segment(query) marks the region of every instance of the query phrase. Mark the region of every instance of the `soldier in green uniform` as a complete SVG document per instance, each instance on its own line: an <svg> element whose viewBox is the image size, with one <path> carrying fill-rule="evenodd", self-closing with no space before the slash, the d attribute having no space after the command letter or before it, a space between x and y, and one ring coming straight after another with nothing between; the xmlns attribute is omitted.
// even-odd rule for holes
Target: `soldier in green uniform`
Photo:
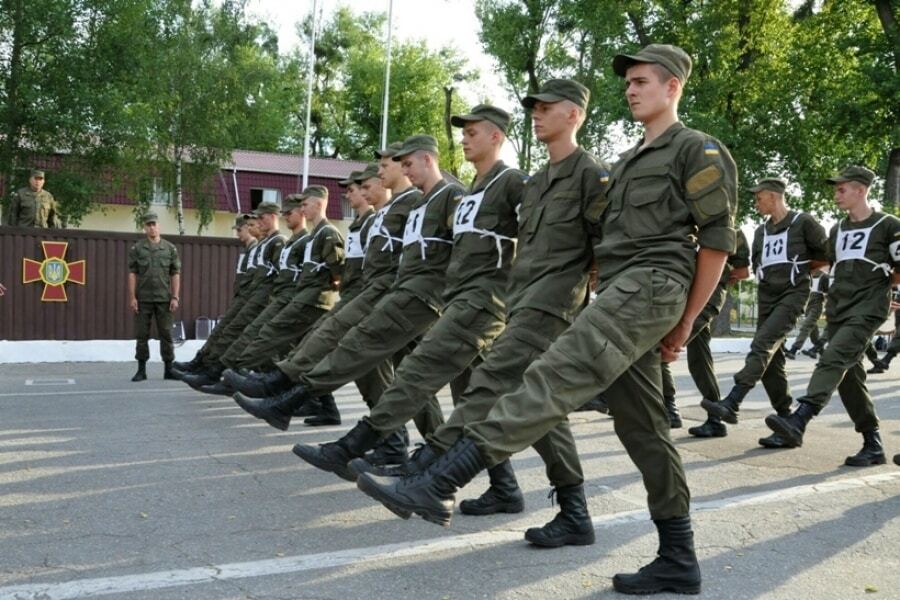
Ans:
<svg viewBox="0 0 900 600"><path fill-rule="evenodd" d="M880 374L886 372L889 368L891 362L900 352L900 309L900 304L896 301L897 293L897 289L895 288L891 305L891 309L894 313L895 325L894 334L884 356L878 359L876 350L874 359L870 358L874 366L867 371L868 374ZM870 344L870 348L874 351L874 347ZM867 349L867 356L870 354Z"/></svg>
<svg viewBox="0 0 900 600"><path fill-rule="evenodd" d="M727 289L738 281L749 278L750 250L746 238L741 231L736 230L736 250L728 259L718 284L709 301L695 321L687 345L687 362L689 372L702 397L716 400L720 400L720 391L715 373L713 356L710 347L712 322L719 314L726 301ZM661 366L663 398L672 428L678 428L682 426L675 399L676 388L669 364L664 361ZM688 432L697 437L723 437L725 428L719 419L710 416L704 424L689 428Z"/></svg>
<svg viewBox="0 0 900 600"><path fill-rule="evenodd" d="M643 475L651 515L659 532L658 558L635 574L618 574L612 579L616 590L629 593L700 592L701 581L689 516L689 492L679 456L672 443L660 387L660 350L665 360L674 360L690 334L693 323L717 286L726 259L735 249L734 219L736 168L726 149L709 135L684 127L677 119L677 105L692 61L679 47L653 44L634 55L616 55L613 64L615 72L626 77L626 96L634 118L645 125L645 137L613 166L603 206L589 214L600 229L594 248L600 280L597 297L527 370L517 391L501 396L484 420L466 425L463 437L425 470L411 477L389 480L364 473L356 480L359 488L405 518L415 513L435 523L449 524L456 491L486 467L496 465L537 441L600 391L606 391L618 435Z"/></svg>
<svg viewBox="0 0 900 600"><path fill-rule="evenodd" d="M406 139L402 147L391 159L400 162L406 175L422 191L423 196L409 213L402 238L402 257L396 279L388 294L381 299L374 309L341 338L337 346L311 369L294 379L284 371L269 384L276 391L291 391L286 395L255 400L240 393L235 395L236 400L247 412L265 420L278 429L287 429L293 411L309 398L331 391L369 372L378 362L389 358L427 331L438 318L444 305L443 294L447 281L447 271L453 245L453 215L464 190L443 179L439 170L437 142L432 136L417 135Z"/></svg>
<svg viewBox="0 0 900 600"><path fill-rule="evenodd" d="M29 186L21 188L13 195L6 218L5 224L10 226L29 227L54 228L61 226L61 216L58 204L51 193L44 189L45 177L44 171L36 169L31 171L29 179Z"/></svg>
<svg viewBox="0 0 900 600"><path fill-rule="evenodd" d="M308 237L296 236L293 249L295 253L283 249L277 265L278 271L269 304L221 358L222 365L235 369L241 367L258 371L272 370L276 360L283 358L290 349L300 341L319 319L334 306L344 264L344 238L326 217L328 190L324 186L312 185L303 190L299 203L292 207L290 225L299 225L297 211L309 226Z"/></svg>
<svg viewBox="0 0 900 600"><path fill-rule="evenodd" d="M189 362L173 362L172 372L175 378L180 380L185 374L193 372L197 369L202 368L203 358L208 352L210 347L215 347L228 325L240 311L248 297L256 264L256 254L259 233L257 217L251 213L236 216L235 224L232 228L243 245L238 255L235 270L235 276L233 284L233 298L225 314L217 320L217 324L201 348Z"/></svg>
<svg viewBox="0 0 900 600"><path fill-rule="evenodd" d="M347 469L351 458L361 457L381 439L401 427L427 404L432 395L450 382L464 389L472 365L502 331L505 320L504 296L517 228L517 214L525 178L522 172L505 165L499 158L510 118L502 109L486 105L477 105L470 114L454 116L451 121L454 126L463 128L462 146L466 157L476 167L476 177L469 194L460 201L454 217L454 245L447 272L447 287L444 294L445 305L441 318L428 331L421 343L401 362L392 386L387 389L368 417L349 433L336 442L316 447L298 444L294 450L300 457L314 465L352 480L356 477Z"/></svg>
<svg viewBox="0 0 900 600"><path fill-rule="evenodd" d="M792 399L785 369L784 340L806 308L810 286L810 274L826 264L826 235L824 229L815 218L804 212L789 210L785 200L786 182L780 178L770 177L762 180L750 191L754 193L758 212L767 217L754 234L752 256L758 282L759 318L750 351L746 357L744 367L734 375L735 386L723 400L704 398L700 404L709 414L731 424L737 424L740 403L760 379L775 411L784 416L790 413ZM782 448L791 446L777 435L760 438L759 443L767 448Z"/></svg>
<svg viewBox="0 0 900 600"><path fill-rule="evenodd" d="M179 303L181 263L175 246L161 237L156 213L147 213L143 219L146 237L130 247L128 258L128 289L130 308L135 314L136 349L137 371L132 378L134 382L147 380L146 363L149 358L149 342L151 322L155 320L160 343L160 353L165 365L164 378L174 379L170 371L174 357L172 337L173 313L177 310Z"/></svg>
<svg viewBox="0 0 900 600"><path fill-rule="evenodd" d="M798 334L791 347L784 350L785 357L794 361L797 352L801 350L808 338L812 343L811 357L815 358L817 354L821 352L825 344L825 338L820 336L818 321L823 314L829 279L828 275L819 273L811 278L810 293L806 310L798 328Z"/></svg>
<svg viewBox="0 0 900 600"><path fill-rule="evenodd" d="M868 202L868 192L875 174L865 167L851 166L826 181L833 186L836 206L848 215L832 227L828 242L828 252L833 278L830 286L826 334L829 341L818 362L808 384L806 394L800 398L798 408L787 416L769 415L765 423L775 432L791 442L795 446L800 446L809 421L825 407L836 390L858 432L863 435L863 447L857 454L846 458L845 465L862 466L884 464L886 460L879 432L879 423L873 402L865 384L866 375L862 360L866 345L890 313L891 285L900 279L900 219L873 209Z"/></svg>
<svg viewBox="0 0 900 600"><path fill-rule="evenodd" d="M185 375L180 379L195 389L216 383L220 378L225 367L220 360L244 330L268 304L278 271L277 265L285 241L278 228L279 218L282 209L275 203L261 203L254 212L257 217L261 237L256 250L256 265L246 300L238 313L227 324L213 343L208 345L207 351L201 359L201 366L194 372Z"/></svg>

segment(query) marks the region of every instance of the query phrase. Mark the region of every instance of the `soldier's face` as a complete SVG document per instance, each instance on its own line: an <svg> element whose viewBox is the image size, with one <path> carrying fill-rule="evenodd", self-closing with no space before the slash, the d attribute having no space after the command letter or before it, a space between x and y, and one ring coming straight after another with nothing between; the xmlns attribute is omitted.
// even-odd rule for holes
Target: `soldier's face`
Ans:
<svg viewBox="0 0 900 600"><path fill-rule="evenodd" d="M283 214L287 226L292 230L303 225L303 215L299 208L294 208L287 212Z"/></svg>
<svg viewBox="0 0 900 600"><path fill-rule="evenodd" d="M355 210L363 210L368 206L369 202L360 185L353 183L348 189L348 199L351 207Z"/></svg>
<svg viewBox="0 0 900 600"><path fill-rule="evenodd" d="M412 184L418 187L424 184L427 177L429 161L429 157L425 152L417 151L405 156L404 156L400 162L404 175L409 178Z"/></svg>
<svg viewBox="0 0 900 600"><path fill-rule="evenodd" d="M572 104L562 101L549 103L540 101L535 103L532 111L533 129L536 137L541 141L547 143L557 139L568 132L574 125L572 114Z"/></svg>
<svg viewBox="0 0 900 600"><path fill-rule="evenodd" d="M361 187L361 194L370 205L378 204L381 201L385 199L385 189L380 178L372 177L362 182Z"/></svg>
<svg viewBox="0 0 900 600"><path fill-rule="evenodd" d="M633 117L636 121L644 123L651 122L669 109L672 103L677 100L678 79L672 78L666 82L662 82L654 65L646 63L639 63L632 66L626 71L625 86L625 95Z"/></svg>
<svg viewBox="0 0 900 600"><path fill-rule="evenodd" d="M248 234L254 238L258 238L260 234L259 223L258 219L251 219L247 221L246 227Z"/></svg>
<svg viewBox="0 0 900 600"><path fill-rule="evenodd" d="M151 239L155 239L159 237L160 233L159 224L156 222L150 222L144 224L144 231L147 237Z"/></svg>
<svg viewBox="0 0 900 600"><path fill-rule="evenodd" d="M44 185L44 177L33 176L29 178L29 184L32 190L36 192L40 192Z"/></svg>
<svg viewBox="0 0 900 600"><path fill-rule="evenodd" d="M834 187L834 194L835 202L839 209L844 210L849 210L862 202L864 204L866 197L866 187L856 182L849 181L836 184Z"/></svg>
<svg viewBox="0 0 900 600"><path fill-rule="evenodd" d="M384 157L380 159L378 173L382 183L387 188L393 188L398 179L402 176L402 168L399 162L395 161L390 157Z"/></svg>
<svg viewBox="0 0 900 600"><path fill-rule="evenodd" d="M754 193L757 212L765 216L771 215L773 213L775 204L772 192L765 190Z"/></svg>
<svg viewBox="0 0 900 600"><path fill-rule="evenodd" d="M495 145L493 133L495 131L499 133L498 129L487 121L468 122L463 129L463 134L461 143L466 161L476 162L490 156Z"/></svg>

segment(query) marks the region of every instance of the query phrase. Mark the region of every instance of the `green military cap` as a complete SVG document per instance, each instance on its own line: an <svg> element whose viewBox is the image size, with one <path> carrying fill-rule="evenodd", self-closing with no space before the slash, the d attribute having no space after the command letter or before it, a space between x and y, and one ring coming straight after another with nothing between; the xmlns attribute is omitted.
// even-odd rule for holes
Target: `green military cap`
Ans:
<svg viewBox="0 0 900 600"><path fill-rule="evenodd" d="M526 96L521 101L522 106L530 109L538 102L554 103L565 100L571 101L582 108L586 110L590 97L590 91L583 85L577 81L565 79L552 79L545 82L537 93Z"/></svg>
<svg viewBox="0 0 900 600"><path fill-rule="evenodd" d="M245 222L246 221L254 220L258 219L258 215L253 212L247 212L249 213L244 213L242 216Z"/></svg>
<svg viewBox="0 0 900 600"><path fill-rule="evenodd" d="M321 185L311 185L303 190L302 194L304 199L311 198L317 198L327 200L328 198L328 190L325 186Z"/></svg>
<svg viewBox="0 0 900 600"><path fill-rule="evenodd" d="M409 136L403 143L402 147L391 156L392 160L396 161L400 161L403 157L420 150L435 154L439 154L437 141L433 136L422 134Z"/></svg>
<svg viewBox="0 0 900 600"><path fill-rule="evenodd" d="M374 162L368 164L364 170L359 173L359 177L355 180L358 184L366 180L371 178L375 178L379 177L379 164Z"/></svg>
<svg viewBox="0 0 900 600"><path fill-rule="evenodd" d="M296 208L300 207L305 197L301 194L291 194L287 196L282 204L281 212L285 214L291 211Z"/></svg>
<svg viewBox="0 0 900 600"><path fill-rule="evenodd" d="M152 222L154 223L158 222L158 217L157 213L153 212L149 212L144 214L142 221L144 225Z"/></svg>
<svg viewBox="0 0 900 600"><path fill-rule="evenodd" d="M235 223L232 228L236 230L245 225L247 220L246 215L242 214L243 215L238 215L235 219Z"/></svg>
<svg viewBox="0 0 900 600"><path fill-rule="evenodd" d="M347 187L352 184L357 182L361 175L362 171L352 171L347 177L347 178L339 181L338 184L343 187Z"/></svg>
<svg viewBox="0 0 900 600"><path fill-rule="evenodd" d="M37 178L41 178L41 179L45 178L45 173L43 170L37 169L32 169L30 173L30 177Z"/></svg>
<svg viewBox="0 0 900 600"><path fill-rule="evenodd" d="M768 177L759 180L755 186L748 190L752 193L756 193L762 191L772 191L780 194L784 194L788 183L784 179L777 177Z"/></svg>
<svg viewBox="0 0 900 600"><path fill-rule="evenodd" d="M257 217L258 217L264 214L279 214L281 210L277 203L271 202L264 202L260 203L253 213Z"/></svg>
<svg viewBox="0 0 900 600"><path fill-rule="evenodd" d="M689 55L679 47L667 44L649 44L633 55L619 54L613 58L613 70L619 76L624 77L628 68L637 63L653 63L662 65L683 83L689 78L692 68L692 61Z"/></svg>
<svg viewBox="0 0 900 600"><path fill-rule="evenodd" d="M875 177L875 173L867 168L862 166L853 165L845 168L837 175L827 179L827 183L832 184L837 184L852 181L860 183L867 187L871 185Z"/></svg>
<svg viewBox="0 0 900 600"><path fill-rule="evenodd" d="M385 149L376 150L375 154L376 158L381 158L392 157L401 149L403 145L403 141L395 141L387 146Z"/></svg>
<svg viewBox="0 0 900 600"><path fill-rule="evenodd" d="M486 121L490 122L506 133L510 123L510 115L502 109L494 106L483 104L479 104L473 108L469 114L451 116L451 124L456 127L465 127L467 123L471 122Z"/></svg>

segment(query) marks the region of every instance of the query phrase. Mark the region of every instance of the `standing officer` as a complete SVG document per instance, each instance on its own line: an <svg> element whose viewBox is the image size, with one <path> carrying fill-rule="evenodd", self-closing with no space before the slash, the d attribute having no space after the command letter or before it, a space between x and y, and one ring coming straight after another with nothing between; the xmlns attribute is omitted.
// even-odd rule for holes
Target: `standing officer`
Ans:
<svg viewBox="0 0 900 600"><path fill-rule="evenodd" d="M737 424L740 405L747 394L761 380L772 405L778 413L784 416L790 413L792 399L785 369L784 340L805 310L810 288L810 273L819 269L826 264L826 235L823 227L810 214L790 210L785 201L786 182L780 178L770 177L761 180L751 191L755 195L757 210L768 219L757 228L754 235L752 257L758 281L759 318L750 351L746 357L744 367L734 375L734 386L726 398L719 402L708 398L702 399L701 406L712 416L717 417L728 423ZM770 448L791 447L777 435L759 439L760 445Z"/></svg>
<svg viewBox="0 0 900 600"><path fill-rule="evenodd" d="M820 336L818 321L823 312L827 293L829 278L827 274L820 273L812 277L807 307L799 326L798 334L790 348L783 350L787 359L796 359L796 353L802 349L807 339L811 341L813 345L809 352L803 352L812 358L816 358L817 354L821 352L825 344L825 338Z"/></svg>
<svg viewBox="0 0 900 600"><path fill-rule="evenodd" d="M61 226L59 209L58 204L51 193L44 189L45 175L44 171L36 169L31 171L29 179L29 187L24 187L20 189L13 195L6 218L6 225L25 227L55 228Z"/></svg>
<svg viewBox="0 0 900 600"><path fill-rule="evenodd" d="M134 382L147 380L146 363L149 358L148 340L150 336L151 321L155 320L160 343L160 353L165 365L164 379L174 379L171 370L174 354L172 338L173 313L177 310L179 303L181 263L175 245L161 238L157 213L147 213L143 220L146 237L130 247L128 261L128 291L130 308L135 314L136 349L137 371L132 378Z"/></svg>
<svg viewBox="0 0 900 600"><path fill-rule="evenodd" d="M597 390L606 391L617 434L642 473L651 515L659 533L658 558L635 574L618 574L612 579L616 591L631 593L700 592L701 580L689 515L689 492L681 461L671 440L660 388L660 349L665 360L674 360L719 281L725 261L735 248L734 215L736 168L726 149L715 139L678 123L677 105L691 68L691 59L678 47L652 44L635 55L616 55L613 70L626 78L626 95L633 117L645 125L645 137L614 166L606 190L606 209L590 215L601 229L594 248L600 281L597 297L525 372L521 387L501 397L484 420L466 425L463 437L426 470L411 477L389 481L364 473L357 478L358 487L403 517L420 514L428 521L448 525L456 491L481 471L530 446L594 396Z"/></svg>
<svg viewBox="0 0 900 600"><path fill-rule="evenodd" d="M875 210L868 204L868 192L875 175L866 167L852 166L826 181L834 187L834 197L838 208L848 215L832 227L827 245L833 278L829 289L829 305L826 334L829 341L821 355L797 409L787 416L771 415L764 420L768 426L795 446L801 446L807 423L827 405L833 393L837 390L857 432L863 434L863 447L857 454L846 458L845 465L862 466L884 464L886 460L879 432L879 423L871 397L865 385L866 375L862 360L865 349L873 335L889 315L891 300L891 285L900 279L900 219Z"/></svg>

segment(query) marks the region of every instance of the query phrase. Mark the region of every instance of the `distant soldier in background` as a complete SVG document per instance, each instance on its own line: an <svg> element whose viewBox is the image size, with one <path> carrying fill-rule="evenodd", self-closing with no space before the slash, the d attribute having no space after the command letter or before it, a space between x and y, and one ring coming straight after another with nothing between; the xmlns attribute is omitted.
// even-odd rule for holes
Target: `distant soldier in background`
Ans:
<svg viewBox="0 0 900 600"><path fill-rule="evenodd" d="M143 219L146 238L135 243L129 250L128 267L128 289L130 308L135 314L136 357L139 366L131 381L135 382L147 380L146 363L149 358L149 344L151 321L155 320L160 343L160 353L165 365L164 379L174 379L171 370L174 354L172 338L173 313L178 309L179 301L181 263L175 246L161 237L156 213L147 213Z"/></svg>
<svg viewBox="0 0 900 600"><path fill-rule="evenodd" d="M785 357L792 360L796 358L796 353L802 349L807 339L811 341L813 345L812 349L802 351L805 355L815 358L823 351L826 340L820 333L818 326L818 321L823 312L829 281L828 274L820 274L812 277L809 299L806 311L801 321L796 339L791 347L784 350Z"/></svg>
<svg viewBox="0 0 900 600"><path fill-rule="evenodd" d="M6 218L6 225L25 227L55 228L61 226L59 209L58 204L51 193L43 189L46 174L41 170L32 170L29 179L29 186L21 188L13 195Z"/></svg>

